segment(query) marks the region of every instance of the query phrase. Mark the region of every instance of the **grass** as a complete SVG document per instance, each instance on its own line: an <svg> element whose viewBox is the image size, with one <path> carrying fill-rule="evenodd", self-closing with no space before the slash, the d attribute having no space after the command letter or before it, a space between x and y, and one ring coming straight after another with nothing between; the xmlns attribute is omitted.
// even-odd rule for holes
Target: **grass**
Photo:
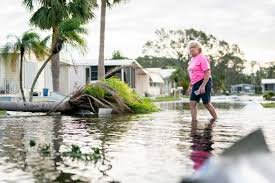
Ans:
<svg viewBox="0 0 275 183"><path fill-rule="evenodd" d="M0 117L3 116L7 115L6 114L6 111L0 110Z"/></svg>
<svg viewBox="0 0 275 183"><path fill-rule="evenodd" d="M78 145L70 145L72 146L68 147L68 151L63 153L63 156L72 158L73 159L88 161L94 161L95 163L99 162L97 161L102 158L102 154L100 149L98 148L91 148L92 151L91 152L87 154L82 152L81 149Z"/></svg>
<svg viewBox="0 0 275 183"><path fill-rule="evenodd" d="M154 99L153 100L154 102L158 102L171 101L176 101L180 99L180 98L172 96L166 96L164 97L157 97Z"/></svg>
<svg viewBox="0 0 275 183"><path fill-rule="evenodd" d="M275 103L261 103L262 106L266 108L275 108Z"/></svg>
<svg viewBox="0 0 275 183"><path fill-rule="evenodd" d="M40 154L42 154L44 156L50 156L51 152L50 150L51 146L47 144L43 144L45 145L40 145L38 149Z"/></svg>
<svg viewBox="0 0 275 183"><path fill-rule="evenodd" d="M123 101L134 113L138 114L142 114L155 112L159 110L155 104L151 100L138 95L135 91L126 84L119 79L115 77L110 77L112 78L105 79L103 82L115 91L116 91L117 94ZM96 98L100 99L102 98L108 101L109 100L107 91L99 86L91 85L89 85L84 88L84 93L94 96Z"/></svg>
<svg viewBox="0 0 275 183"><path fill-rule="evenodd" d="M119 96L122 97L125 102L134 112L138 114L142 114L154 112L158 111L158 108L154 105L152 101L143 97L139 96L136 92L125 83L120 80L120 79L113 77L112 78L106 79L105 82L108 85L115 90L116 90Z"/></svg>

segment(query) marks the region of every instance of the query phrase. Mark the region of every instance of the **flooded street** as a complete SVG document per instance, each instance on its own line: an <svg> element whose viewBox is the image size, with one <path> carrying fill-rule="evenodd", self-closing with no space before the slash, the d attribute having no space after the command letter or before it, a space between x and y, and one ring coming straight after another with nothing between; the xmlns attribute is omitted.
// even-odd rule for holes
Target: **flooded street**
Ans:
<svg viewBox="0 0 275 183"><path fill-rule="evenodd" d="M93 182L152 183L177 183L182 177L190 175L199 167L203 160L210 156L219 154L223 149L228 147L234 142L254 129L263 127L269 145L272 151L275 151L275 109L264 109L254 102L246 104L237 103L227 104L216 104L219 113L220 119L213 124L210 123L210 115L201 107L199 111L199 121L197 125L192 125L187 104L179 103L160 103L161 111L153 114L146 115L118 116L94 118L84 118L61 116L49 116L13 117L0 119L0 182ZM72 144L80 146L83 152L89 152L92 147L101 148L104 157L96 163L70 159L61 154ZM38 148L42 145L49 145L49 155L41 154ZM35 146L30 146L30 140L37 142Z"/></svg>

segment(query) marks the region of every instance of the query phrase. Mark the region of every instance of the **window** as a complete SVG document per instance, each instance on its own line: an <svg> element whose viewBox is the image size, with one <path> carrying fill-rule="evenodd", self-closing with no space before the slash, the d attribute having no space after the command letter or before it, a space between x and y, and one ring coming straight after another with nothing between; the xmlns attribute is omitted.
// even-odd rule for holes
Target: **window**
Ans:
<svg viewBox="0 0 275 183"><path fill-rule="evenodd" d="M98 67L96 66L92 66L91 69L91 81L95 81L98 80Z"/></svg>

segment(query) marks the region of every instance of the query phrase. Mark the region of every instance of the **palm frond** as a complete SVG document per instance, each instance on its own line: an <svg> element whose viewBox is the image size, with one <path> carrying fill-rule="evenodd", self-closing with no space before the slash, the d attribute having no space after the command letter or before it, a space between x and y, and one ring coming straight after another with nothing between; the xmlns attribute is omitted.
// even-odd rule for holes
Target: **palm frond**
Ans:
<svg viewBox="0 0 275 183"><path fill-rule="evenodd" d="M14 49L14 47L15 45L11 43L6 43L2 49L1 50L1 56L5 61L6 59L6 61L11 59L11 55L15 52L17 55L18 51L19 50Z"/></svg>
<svg viewBox="0 0 275 183"><path fill-rule="evenodd" d="M65 45L74 47L75 48L80 49L80 51L84 53L87 49L87 43L84 37L83 36L87 34L87 30L84 26L83 28L82 22L78 19L74 18L75 19L71 19L65 20L61 23L59 28L60 34L59 36L61 40L63 40Z"/></svg>
<svg viewBox="0 0 275 183"><path fill-rule="evenodd" d="M104 0L106 1L106 5L110 8L115 5L120 3L124 1L125 2L127 1L125 0Z"/></svg>
<svg viewBox="0 0 275 183"><path fill-rule="evenodd" d="M23 54L29 54L30 57L32 53L39 59L43 59L46 55L48 55L47 41L49 40L49 37L44 38L46 39L41 40L40 35L35 32L31 30L24 32L22 36L20 37L19 37L15 35L9 35L8 38L13 40L6 43L2 50L1 49L2 53L1 53L3 58L6 59L14 61L18 59L19 54L22 48L23 48L24 52Z"/></svg>
<svg viewBox="0 0 275 183"><path fill-rule="evenodd" d="M50 9L46 7L42 7L38 9L32 16L30 20L31 25L37 26L38 27L42 29L42 30L49 29L51 28L53 23L52 20L50 13Z"/></svg>
<svg viewBox="0 0 275 183"><path fill-rule="evenodd" d="M58 26L62 20L68 18L68 12L59 4L61 3L56 3L56 5L52 6L41 6L32 16L30 20L31 25L37 26L43 30L52 28L54 26Z"/></svg>
<svg viewBox="0 0 275 183"><path fill-rule="evenodd" d="M41 41L41 45L45 46L46 47L48 42L50 41L51 37L52 36L47 36Z"/></svg>
<svg viewBox="0 0 275 183"><path fill-rule="evenodd" d="M23 2L23 5L25 5L27 9L32 10L33 10L34 7L33 0L23 0L22 4Z"/></svg>
<svg viewBox="0 0 275 183"><path fill-rule="evenodd" d="M42 29L42 30L46 29L50 29L55 26L58 26L63 20L71 18L79 18L82 22L86 22L91 19L95 16L93 12L97 4L96 5L96 0L23 0L23 3L28 9L33 10L34 8L34 3L39 4L39 8L35 11L30 20L30 23Z"/></svg>
<svg viewBox="0 0 275 183"><path fill-rule="evenodd" d="M18 54L20 51L21 44L21 40L18 36L14 35L8 35L7 38L9 41L5 44L1 50L1 57L5 60L13 60L17 59L17 58L19 54Z"/></svg>
<svg viewBox="0 0 275 183"><path fill-rule="evenodd" d="M68 11L71 15L71 17L78 18L82 21L85 22L86 22L91 19L95 17L95 15L93 11L95 8L96 6L97 8L96 0L71 0L66 7L67 7Z"/></svg>
<svg viewBox="0 0 275 183"><path fill-rule="evenodd" d="M40 61L45 59L49 54L49 48L47 48L44 44L40 42L41 43L34 43L32 46L32 51L37 59Z"/></svg>
<svg viewBox="0 0 275 183"><path fill-rule="evenodd" d="M80 20L81 19L75 18L71 18L73 19L69 19L62 21L59 27L60 31L60 35L65 34L69 32L73 32L78 29L82 26L82 24Z"/></svg>
<svg viewBox="0 0 275 183"><path fill-rule="evenodd" d="M40 37L36 32L29 31L25 32L22 36L22 42L23 46L27 47L31 47L31 44L34 42L39 42L40 38Z"/></svg>

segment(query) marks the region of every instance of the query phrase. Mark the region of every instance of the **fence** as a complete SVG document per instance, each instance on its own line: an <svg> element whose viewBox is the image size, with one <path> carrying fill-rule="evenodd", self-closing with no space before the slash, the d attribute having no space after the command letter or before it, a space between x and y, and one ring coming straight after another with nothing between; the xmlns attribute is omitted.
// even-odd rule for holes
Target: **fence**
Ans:
<svg viewBox="0 0 275 183"><path fill-rule="evenodd" d="M3 81L4 81L2 85L1 87L0 85L0 94L17 94L19 91L19 85L17 81L4 79Z"/></svg>

